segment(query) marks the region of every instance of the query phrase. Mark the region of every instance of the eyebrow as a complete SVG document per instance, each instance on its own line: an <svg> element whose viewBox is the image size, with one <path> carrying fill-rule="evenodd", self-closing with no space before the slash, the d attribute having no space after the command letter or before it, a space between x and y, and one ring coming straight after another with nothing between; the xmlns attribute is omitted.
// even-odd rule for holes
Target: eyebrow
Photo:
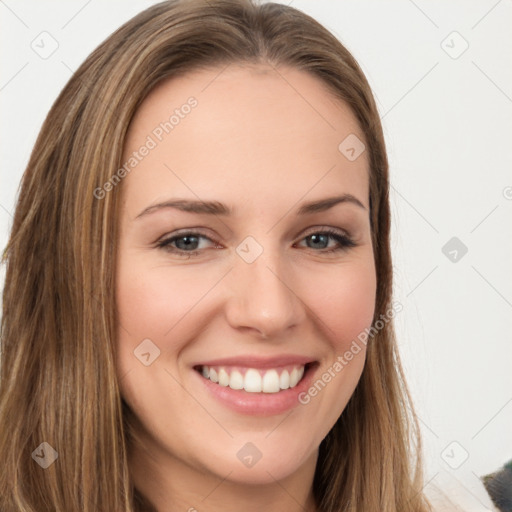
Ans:
<svg viewBox="0 0 512 512"><path fill-rule="evenodd" d="M172 208L191 213L227 216L233 215L233 209L223 203L216 201L200 201L181 199L173 199L149 206L137 215L136 219L162 209ZM367 209L361 201L351 194L344 194L340 196L330 197L305 203L295 212L298 216L310 214L326 211L338 204L353 204L367 211Z"/></svg>

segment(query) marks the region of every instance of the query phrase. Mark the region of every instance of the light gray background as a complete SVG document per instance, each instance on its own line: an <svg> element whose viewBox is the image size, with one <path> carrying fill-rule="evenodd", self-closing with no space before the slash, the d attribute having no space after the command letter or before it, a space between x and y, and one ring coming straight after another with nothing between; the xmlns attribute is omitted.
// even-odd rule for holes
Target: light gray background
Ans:
<svg viewBox="0 0 512 512"><path fill-rule="evenodd" d="M390 162L393 227L392 239L395 273L395 297L404 308L395 321L401 352L424 436L427 480L458 484L466 494L468 511L481 505L477 477L492 472L512 457L511 286L512 234L512 63L511 1L360 1L294 0L287 3L306 12L330 29L356 57L366 74L375 93L383 121ZM1 42L0 97L2 120L0 127L0 243L3 251L11 223L18 184L43 120L60 90L87 55L122 23L155 1L28 1L0 0L0 38ZM465 255L454 245L446 257L441 248L454 236L469 249ZM54 54L42 59L32 47L51 49L52 38L59 44ZM6 270L2 265L1 283Z"/></svg>

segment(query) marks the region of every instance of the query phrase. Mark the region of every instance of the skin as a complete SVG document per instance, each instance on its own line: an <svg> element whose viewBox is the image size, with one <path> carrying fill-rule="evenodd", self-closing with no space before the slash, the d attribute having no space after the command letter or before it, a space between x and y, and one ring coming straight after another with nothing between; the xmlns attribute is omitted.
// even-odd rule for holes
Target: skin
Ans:
<svg viewBox="0 0 512 512"><path fill-rule="evenodd" d="M119 324L116 363L122 396L139 420L138 434L144 445L131 450L130 462L136 486L154 502L160 512L195 510L221 511L292 511L315 510L311 488L320 444L343 411L358 382L364 366L365 347L310 402L278 415L250 416L233 411L213 398L192 368L199 361L250 354L273 356L280 354L305 354L318 361L317 379L345 352L358 334L371 325L374 312L376 281L369 215L369 170L366 152L351 162L337 148L350 133L365 139L350 108L332 96L321 81L297 69L230 64L226 67L199 70L161 82L142 103L130 126L124 151L123 163L170 114L194 95L199 104L123 179L116 294ZM236 210L232 217L198 214L163 208L137 218L146 207L173 198L221 201ZM194 246L200 254L187 257L182 239L170 245L186 254L181 257L155 245L179 230L199 230L207 237ZM302 203L350 192L365 208L346 202L325 211L299 217L294 213ZM333 237L312 244L311 235L327 227L349 233L356 246L328 254L324 250L339 246ZM250 234L263 249L262 254L249 265L235 250ZM133 355L143 339L151 339L161 354L147 367ZM249 469L235 455L249 441L262 453L262 458Z"/></svg>

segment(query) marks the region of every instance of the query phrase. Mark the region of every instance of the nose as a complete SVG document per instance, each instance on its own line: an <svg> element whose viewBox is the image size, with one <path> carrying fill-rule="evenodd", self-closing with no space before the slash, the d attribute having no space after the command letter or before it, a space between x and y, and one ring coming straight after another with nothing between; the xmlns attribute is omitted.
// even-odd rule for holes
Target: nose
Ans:
<svg viewBox="0 0 512 512"><path fill-rule="evenodd" d="M286 336L286 332L303 321L305 314L304 304L298 295L296 278L294 282L290 268L275 251L265 250L254 262L248 263L239 257L235 256L234 268L230 275L229 289L231 293L226 305L226 315L228 323L236 330L249 332L255 332L265 339L275 339Z"/></svg>

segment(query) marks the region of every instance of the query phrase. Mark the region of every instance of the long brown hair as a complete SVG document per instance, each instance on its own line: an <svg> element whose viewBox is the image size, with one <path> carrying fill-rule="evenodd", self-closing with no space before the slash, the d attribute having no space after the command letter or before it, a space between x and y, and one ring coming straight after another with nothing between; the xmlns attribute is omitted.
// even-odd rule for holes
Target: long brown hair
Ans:
<svg viewBox="0 0 512 512"><path fill-rule="evenodd" d="M9 243L5 252L6 276L3 297L0 390L0 508L3 512L146 511L155 509L133 486L128 465L133 420L121 398L115 372L115 272L118 206L122 182L98 200L96 192L120 169L123 146L128 127L139 105L159 81L199 68L244 63L290 66L308 72L326 84L334 96L350 105L365 135L370 171L371 224L377 279L377 290L374 321L390 310L392 297L388 165L380 118L369 84L354 58L335 37L311 17L291 7L271 3L256 5L250 0L171 0L154 5L128 21L97 47L73 75L53 105L41 129L22 180ZM366 366L355 391L339 420L321 443L313 491L320 512L425 512L430 509L422 491L421 443L418 426L398 356L392 321L388 321L368 342ZM53 457L52 447L58 458L44 470L36 461L36 457Z"/></svg>

